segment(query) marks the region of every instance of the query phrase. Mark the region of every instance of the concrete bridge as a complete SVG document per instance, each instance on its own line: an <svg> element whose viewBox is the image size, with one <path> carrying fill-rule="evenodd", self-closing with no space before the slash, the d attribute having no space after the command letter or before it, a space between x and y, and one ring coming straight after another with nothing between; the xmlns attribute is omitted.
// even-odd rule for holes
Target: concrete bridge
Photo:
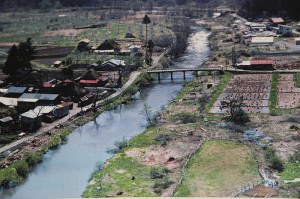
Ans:
<svg viewBox="0 0 300 199"><path fill-rule="evenodd" d="M183 73L183 77L184 79L186 78L185 74L186 72L190 72L207 71L211 72L214 71L223 71L223 68L217 67L219 68L216 67L212 68L184 68L170 69L166 69L152 70L148 70L147 72L148 74L155 73L158 75L158 79L160 82L160 74L163 73L170 73L171 75L171 80L173 80L173 73L177 72L181 72Z"/></svg>

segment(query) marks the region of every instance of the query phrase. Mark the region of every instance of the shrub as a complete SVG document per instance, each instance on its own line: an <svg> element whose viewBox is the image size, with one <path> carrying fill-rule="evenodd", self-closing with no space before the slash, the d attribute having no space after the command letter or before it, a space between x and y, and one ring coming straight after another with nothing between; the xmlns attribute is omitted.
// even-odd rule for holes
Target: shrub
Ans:
<svg viewBox="0 0 300 199"><path fill-rule="evenodd" d="M13 167L10 167L0 170L0 187L4 188L8 188L12 187L17 184L20 183L21 179L18 175L16 169L12 168Z"/></svg>
<svg viewBox="0 0 300 199"><path fill-rule="evenodd" d="M298 148L297 148L296 152L291 156L289 158L289 162L294 163L300 162L300 147Z"/></svg>
<svg viewBox="0 0 300 199"><path fill-rule="evenodd" d="M170 186L173 182L174 181L172 181L166 176L161 179L157 179L154 184L153 188L155 193L160 194L161 194L162 191Z"/></svg>
<svg viewBox="0 0 300 199"><path fill-rule="evenodd" d="M30 167L34 167L36 164L41 162L42 160L42 154L38 152L29 152L24 154L24 159L28 164Z"/></svg>
<svg viewBox="0 0 300 199"><path fill-rule="evenodd" d="M274 156L270 158L270 163L272 168L278 170L280 172L282 172L284 168L283 163L283 162L278 156Z"/></svg>
<svg viewBox="0 0 300 199"><path fill-rule="evenodd" d="M20 160L16 162L11 165L11 167L16 169L17 174L23 178L27 176L29 171L29 167L27 162L23 160Z"/></svg>

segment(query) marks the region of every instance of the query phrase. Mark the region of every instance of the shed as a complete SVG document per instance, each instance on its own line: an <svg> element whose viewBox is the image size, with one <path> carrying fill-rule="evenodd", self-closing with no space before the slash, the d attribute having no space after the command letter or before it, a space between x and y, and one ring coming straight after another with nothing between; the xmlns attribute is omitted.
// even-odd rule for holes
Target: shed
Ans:
<svg viewBox="0 0 300 199"><path fill-rule="evenodd" d="M90 40L88 39L83 39L79 41L77 45L77 50L82 51L89 50L90 48L89 49Z"/></svg>
<svg viewBox="0 0 300 199"><path fill-rule="evenodd" d="M27 87L14 87L15 86L8 88L8 89L4 96L8 97L12 97L17 98L21 96L21 95L27 91Z"/></svg>
<svg viewBox="0 0 300 199"><path fill-rule="evenodd" d="M270 20L269 20L272 24L274 26L278 26L279 24L283 24L286 22L282 19L284 18L278 17L276 18L270 18Z"/></svg>
<svg viewBox="0 0 300 199"><path fill-rule="evenodd" d="M55 105L60 103L61 101L61 96L57 94L52 94L36 93L25 93L18 99L36 99L40 100L38 102L39 105Z"/></svg>
<svg viewBox="0 0 300 199"><path fill-rule="evenodd" d="M295 39L295 43L296 45L300 45L300 37L296 38Z"/></svg>
<svg viewBox="0 0 300 199"><path fill-rule="evenodd" d="M55 61L51 67L56 67L57 68L61 66L62 65L62 61Z"/></svg>
<svg viewBox="0 0 300 199"><path fill-rule="evenodd" d="M28 128L34 127L33 128L41 126L42 118L42 114L39 114L33 111L34 110L30 110L20 115L20 119L21 125L22 128L28 130Z"/></svg>
<svg viewBox="0 0 300 199"><path fill-rule="evenodd" d="M39 99L22 98L21 98L17 99L17 110L22 113L27 111L37 106Z"/></svg>
<svg viewBox="0 0 300 199"><path fill-rule="evenodd" d="M113 50L118 51L122 48L120 48L120 44L115 41L116 40L111 39L110 40L106 40L98 46L96 50Z"/></svg>
<svg viewBox="0 0 300 199"><path fill-rule="evenodd" d="M57 105L55 109L54 114L56 117L57 118L61 118L69 114L69 105L64 103L63 104Z"/></svg>
<svg viewBox="0 0 300 199"><path fill-rule="evenodd" d="M250 62L252 71L253 70L274 70L273 64L273 60L269 60L265 59L263 60L251 60Z"/></svg>
<svg viewBox="0 0 300 199"><path fill-rule="evenodd" d="M286 36L291 36L292 34L292 27L291 26L283 25L278 25L279 31L278 29L278 34L280 34Z"/></svg>
<svg viewBox="0 0 300 199"><path fill-rule="evenodd" d="M3 117L5 118L1 118L0 121L0 126L8 126L13 122L13 118L11 117Z"/></svg>
<svg viewBox="0 0 300 199"><path fill-rule="evenodd" d="M17 103L18 99L16 98L0 97L0 104L2 104L4 106L12 107L16 107L17 105Z"/></svg>
<svg viewBox="0 0 300 199"><path fill-rule="evenodd" d="M264 24L255 23L251 23L250 26L250 30L257 31L265 31L266 29L266 25Z"/></svg>
<svg viewBox="0 0 300 199"><path fill-rule="evenodd" d="M104 71L118 71L120 67L121 67L121 68L126 66L125 61L123 60L112 59L110 60L105 62L101 64L101 67L100 65L99 70Z"/></svg>
<svg viewBox="0 0 300 199"><path fill-rule="evenodd" d="M266 46L273 45L274 41L274 38L272 37L252 37L251 44L249 45L254 46Z"/></svg>

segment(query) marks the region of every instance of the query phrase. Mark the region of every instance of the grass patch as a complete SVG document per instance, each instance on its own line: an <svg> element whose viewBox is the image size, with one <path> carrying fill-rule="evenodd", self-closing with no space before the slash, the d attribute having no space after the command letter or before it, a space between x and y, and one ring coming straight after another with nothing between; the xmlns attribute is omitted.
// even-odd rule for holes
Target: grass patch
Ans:
<svg viewBox="0 0 300 199"><path fill-rule="evenodd" d="M209 102L206 107L205 111L206 111L208 114L210 110L213 106L215 102L218 98L223 92L223 91L227 85L230 81L232 77L232 74L228 72L225 72L222 76L220 80L220 82L217 89L212 93L212 96Z"/></svg>
<svg viewBox="0 0 300 199"><path fill-rule="evenodd" d="M299 162L297 163L288 163L285 167L284 171L283 172L279 174L281 178L279 178L283 181L284 180L291 180L291 181L295 179L300 177L300 164ZM283 186L296 187L300 187L300 182L289 182L291 183L283 184Z"/></svg>
<svg viewBox="0 0 300 199"><path fill-rule="evenodd" d="M274 73L273 72L272 77L271 91L270 93L269 106L271 114L275 114L278 113L278 109L276 107L278 101L277 98L278 87L279 79L279 75L278 73Z"/></svg>
<svg viewBox="0 0 300 199"><path fill-rule="evenodd" d="M295 75L294 73L294 79L296 83L296 87L299 88L300 88L300 73L296 73Z"/></svg>
<svg viewBox="0 0 300 199"><path fill-rule="evenodd" d="M228 196L233 193L235 188L246 185L250 182L255 182L260 178L257 170L258 166L249 148L238 143L230 141L218 140L214 141L209 141L204 144L200 152L193 156L188 165L188 173L183 181L182 185L178 189L174 196L185 197L221 197Z"/></svg>
<svg viewBox="0 0 300 199"><path fill-rule="evenodd" d="M118 153L116 158L110 159L109 166L104 168L104 169L94 173L94 177L93 178L82 195L82 197L99 197L116 196L118 192L121 193L122 191L122 197L126 197L130 196L135 197L140 197L159 196L152 191L154 184L157 179L152 179L150 173L153 168L143 165L138 162L132 158L128 157L123 153Z"/></svg>

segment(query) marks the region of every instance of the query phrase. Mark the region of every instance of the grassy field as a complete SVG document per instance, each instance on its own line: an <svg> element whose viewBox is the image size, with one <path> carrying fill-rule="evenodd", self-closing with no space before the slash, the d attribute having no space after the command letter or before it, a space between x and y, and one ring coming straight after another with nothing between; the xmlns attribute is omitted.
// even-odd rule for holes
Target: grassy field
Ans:
<svg viewBox="0 0 300 199"><path fill-rule="evenodd" d="M186 176L182 184L176 192L175 196L184 197L226 197L230 196L236 188L255 182L259 179L258 168L257 164L251 153L250 149L244 145L229 141L215 140L217 141L209 141L204 144L200 152L198 153L190 160Z"/></svg>

